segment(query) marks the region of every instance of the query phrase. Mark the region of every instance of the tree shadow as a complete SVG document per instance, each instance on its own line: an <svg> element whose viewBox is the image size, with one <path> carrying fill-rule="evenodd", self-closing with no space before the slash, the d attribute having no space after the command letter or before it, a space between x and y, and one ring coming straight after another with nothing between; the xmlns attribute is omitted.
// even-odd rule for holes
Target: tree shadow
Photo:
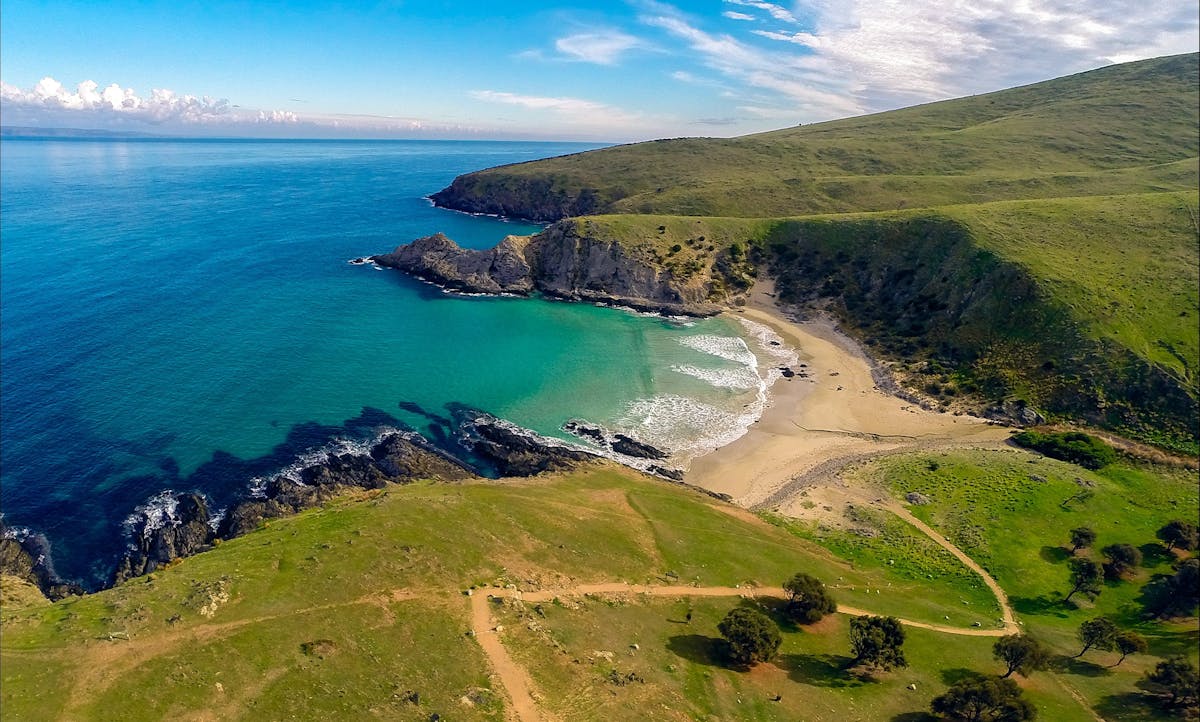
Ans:
<svg viewBox="0 0 1200 722"><path fill-rule="evenodd" d="M791 680L799 683L831 688L850 688L863 686L867 680L851 673L850 667L854 659L848 656L827 654L818 655L784 654L776 658L775 665L787 672Z"/></svg>
<svg viewBox="0 0 1200 722"><path fill-rule="evenodd" d="M725 640L698 634L672 636L668 638L666 647L670 652L690 662L710 666L726 666Z"/></svg>
<svg viewBox="0 0 1200 722"><path fill-rule="evenodd" d="M928 712L909 712L899 714L891 718L891 722L939 722L940 718Z"/></svg>
<svg viewBox="0 0 1200 722"><path fill-rule="evenodd" d="M1111 669L1093 662L1064 655L1060 655L1052 660L1052 666L1055 670L1063 673L1091 677L1100 677L1112 674Z"/></svg>
<svg viewBox="0 0 1200 722"><path fill-rule="evenodd" d="M1094 708L1097 713L1107 719L1118 719L1141 720L1162 719L1163 713L1154 696L1136 692L1128 692L1119 694L1108 695L1100 699Z"/></svg>
<svg viewBox="0 0 1200 722"><path fill-rule="evenodd" d="M786 599L771 597L741 598L738 603L739 607L754 609L762 612L771 618L782 631L794 633L801 631L801 627L788 615L788 603Z"/></svg>
<svg viewBox="0 0 1200 722"><path fill-rule="evenodd" d="M1060 563L1070 558L1072 555L1070 551L1060 546L1042 546L1040 552L1040 557L1045 561L1052 563Z"/></svg>
<svg viewBox="0 0 1200 722"><path fill-rule="evenodd" d="M1142 567L1153 567L1163 564L1172 563L1178 559L1174 554L1168 551L1164 545L1156 542L1149 542L1138 547L1143 557Z"/></svg>
<svg viewBox="0 0 1200 722"><path fill-rule="evenodd" d="M1054 593L1047 595L1040 595L1036 597L1011 597L1010 602L1018 614L1053 616L1064 619L1068 616L1067 612L1078 608L1074 601L1066 601L1061 594Z"/></svg>
<svg viewBox="0 0 1200 722"><path fill-rule="evenodd" d="M941 671L940 675L944 683L949 686L964 681L981 679L988 676L978 671L966 668L948 668Z"/></svg>

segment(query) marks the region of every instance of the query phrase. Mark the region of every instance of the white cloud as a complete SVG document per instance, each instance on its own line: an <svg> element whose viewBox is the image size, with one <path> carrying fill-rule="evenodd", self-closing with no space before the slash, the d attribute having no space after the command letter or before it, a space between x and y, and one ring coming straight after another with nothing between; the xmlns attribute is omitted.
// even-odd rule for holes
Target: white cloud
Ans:
<svg viewBox="0 0 1200 722"><path fill-rule="evenodd" d="M1133 0L1108 0L1103 3L1081 3L1074 0L801 0L796 13L812 18L812 32L754 30L763 37L800 46L811 56L804 64L825 76L852 78L845 86L866 107L873 110L1005 88L1080 71L1107 64L1176 53L1195 52L1200 42L1199 6L1193 1L1146 4Z"/></svg>
<svg viewBox="0 0 1200 722"><path fill-rule="evenodd" d="M578 33L560 38L555 43L555 47L566 59L605 65L613 65L628 51L642 46L642 42L637 38L619 31L605 30Z"/></svg>
<svg viewBox="0 0 1200 722"><path fill-rule="evenodd" d="M779 5L759 0L724 0L726 3L739 6L755 8L766 12L774 19L785 22L795 24L797 20L793 13ZM738 19L754 19L750 15Z"/></svg>
<svg viewBox="0 0 1200 722"><path fill-rule="evenodd" d="M756 17L744 13L733 11L723 11L722 16L729 19L743 21L754 21Z"/></svg>
<svg viewBox="0 0 1200 722"><path fill-rule="evenodd" d="M553 112L564 118L591 127L619 128L626 129L639 126L645 119L642 114L630 112L617 107L590 100L568 97L532 96L492 90L476 90L469 93L470 97L487 102L518 106L531 110Z"/></svg>
<svg viewBox="0 0 1200 722"><path fill-rule="evenodd" d="M0 100L8 109L29 110L64 111L85 116L121 116L154 124L169 122L196 124L228 121L235 115L227 100L178 94L167 89L153 89L148 96L141 96L131 88L123 88L114 82L101 91L99 84L91 80L80 82L73 91L52 77L45 77L30 89L22 89L6 83L0 83ZM287 118L281 115L277 122L287 122Z"/></svg>
<svg viewBox="0 0 1200 722"><path fill-rule="evenodd" d="M687 43L691 50L699 54L706 65L737 83L768 91L775 95L778 103L794 116L798 116L807 121L864 113L864 107L836 80L812 68L804 56L768 51L743 42L727 34L711 34L695 26L671 7L654 5L658 13L641 17L645 24L662 29Z"/></svg>

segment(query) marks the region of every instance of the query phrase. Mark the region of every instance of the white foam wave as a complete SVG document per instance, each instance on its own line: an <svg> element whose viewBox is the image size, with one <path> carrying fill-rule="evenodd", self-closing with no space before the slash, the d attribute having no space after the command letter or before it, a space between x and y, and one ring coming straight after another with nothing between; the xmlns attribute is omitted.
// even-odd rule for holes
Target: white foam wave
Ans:
<svg viewBox="0 0 1200 722"><path fill-rule="evenodd" d="M268 477L252 477L248 483L248 495L253 498L265 498L267 484L272 477L281 476L303 486L302 472L306 468L324 463L332 457L346 455L364 456L369 454L371 449L389 435L398 433L409 437L418 436L413 432L404 431L388 426L376 427L373 437L365 440L354 440L343 438L335 438L323 446L308 450L298 455L294 461Z"/></svg>
<svg viewBox="0 0 1200 722"><path fill-rule="evenodd" d="M749 389L756 388L762 382L757 373L750 369L745 367L737 369L720 369L702 368L690 365L673 365L672 370L704 381L716 387L735 389Z"/></svg>
<svg viewBox="0 0 1200 722"><path fill-rule="evenodd" d="M699 352L704 353L753 368L757 366L757 358L742 338L735 336L721 336L704 334L680 338L680 343Z"/></svg>
<svg viewBox="0 0 1200 722"><path fill-rule="evenodd" d="M27 527L5 527L3 535L3 539L9 539L21 542L34 534L33 530Z"/></svg>
<svg viewBox="0 0 1200 722"><path fill-rule="evenodd" d="M754 399L737 412L724 410L694 398L671 394L667 394L635 400L628 404L624 416L618 420L618 426L632 430L647 443L669 452L679 461L684 462L732 442L744 435L751 424L760 416L765 407L766 395L760 388Z"/></svg>
<svg viewBox="0 0 1200 722"><path fill-rule="evenodd" d="M797 350L786 344L782 338L770 327L738 316L739 323L745 328L748 335L755 340L756 344L779 365L792 366L799 363L799 356Z"/></svg>
<svg viewBox="0 0 1200 722"><path fill-rule="evenodd" d="M148 538L152 532L165 526L177 520L178 499L174 490L166 489L151 497L144 503L135 507L134 511L123 521L123 528L128 536L133 536L135 530L140 527L143 537Z"/></svg>

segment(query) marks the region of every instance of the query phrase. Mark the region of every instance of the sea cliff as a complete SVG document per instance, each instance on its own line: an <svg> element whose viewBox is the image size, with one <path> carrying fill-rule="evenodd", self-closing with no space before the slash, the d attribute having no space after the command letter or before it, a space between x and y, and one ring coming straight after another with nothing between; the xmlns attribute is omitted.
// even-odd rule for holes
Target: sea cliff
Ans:
<svg viewBox="0 0 1200 722"><path fill-rule="evenodd" d="M440 232L397 247L393 252L375 256L370 260L381 266L394 268L451 290L470 293L530 295L536 293L555 299L604 303L670 315L709 316L719 313L725 305L736 301L739 291L750 286L744 278L747 269L727 263L721 253L706 257L707 261L682 269L648 248L629 245L601 233L595 233L588 221L566 220L553 224L541 233L527 237L509 236L491 250L463 249Z"/></svg>

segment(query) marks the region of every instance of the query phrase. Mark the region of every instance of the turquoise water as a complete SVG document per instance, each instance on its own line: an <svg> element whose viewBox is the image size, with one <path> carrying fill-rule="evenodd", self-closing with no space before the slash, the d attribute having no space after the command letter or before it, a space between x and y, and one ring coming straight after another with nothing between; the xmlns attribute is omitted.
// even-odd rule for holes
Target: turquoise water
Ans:
<svg viewBox="0 0 1200 722"><path fill-rule="evenodd" d="M405 401L442 415L451 402L476 407L538 432L567 438L560 426L573 417L628 431L675 451L680 462L735 435L762 395L757 358L739 337L745 330L722 318L684 324L613 309L526 299L456 297L392 272L346 262L439 230L473 248L491 246L507 234L532 234L537 226L438 210L423 199L463 171L586 149L576 144L445 142L27 141L0 143L0 423L0 499L6 522L46 533L60 574L96 584L123 546L121 522L137 505L163 489L203 491L218 506L230 503L255 476L267 475L333 438L367 435L376 425L409 425L428 434L427 420L400 407Z"/></svg>

